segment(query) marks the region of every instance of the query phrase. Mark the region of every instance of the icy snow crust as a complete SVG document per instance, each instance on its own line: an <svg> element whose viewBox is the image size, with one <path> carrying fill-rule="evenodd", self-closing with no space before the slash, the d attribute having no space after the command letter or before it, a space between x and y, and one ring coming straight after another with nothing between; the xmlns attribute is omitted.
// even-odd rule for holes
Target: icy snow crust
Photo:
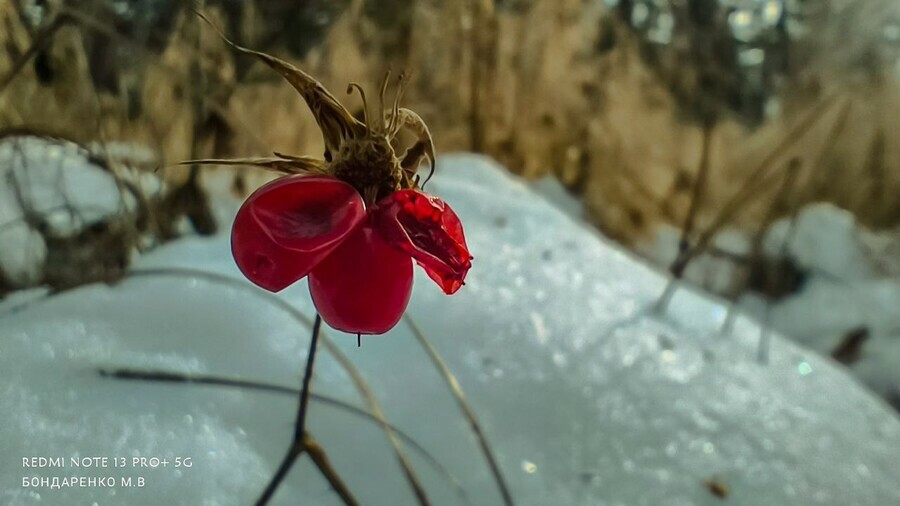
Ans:
<svg viewBox="0 0 900 506"><path fill-rule="evenodd" d="M428 189L446 199L462 217L475 262L466 287L452 297L445 296L420 271L410 310L458 377L483 424L519 505L703 505L720 503L703 484L711 478L729 486L731 503L745 505L899 505L900 421L887 407L829 361L775 336L769 366L755 362L759 327L740 317L731 336L717 333L725 311L718 303L686 290L679 291L665 319L646 313L664 287L665 279L552 207L483 158L459 154L439 160L439 174ZM19 308L21 297L0 306L0 412L0 502L12 504L251 504L282 457L292 431L297 401L289 396L211 387L128 382L99 378L97 367L128 367L206 373L298 385L310 332L258 289L180 275L131 278L114 287L90 286ZM385 336L366 338L357 350L354 336L329 332L373 384L391 421L415 438L459 478L475 505L500 504L499 494L451 395L408 329L401 325ZM402 505L415 503L383 434L371 423L314 401L309 426L363 505ZM225 237L181 240L139 260L137 269L179 265L239 277ZM191 469L22 469L21 457L100 456L192 457ZM275 499L276 504L339 504L306 458L300 460ZM145 488L23 489L22 476L144 476ZM335 360L323 351L316 366L314 390L364 406ZM460 503L452 487L416 453L410 455L435 505ZM304 282L281 295L308 315L313 315Z"/></svg>

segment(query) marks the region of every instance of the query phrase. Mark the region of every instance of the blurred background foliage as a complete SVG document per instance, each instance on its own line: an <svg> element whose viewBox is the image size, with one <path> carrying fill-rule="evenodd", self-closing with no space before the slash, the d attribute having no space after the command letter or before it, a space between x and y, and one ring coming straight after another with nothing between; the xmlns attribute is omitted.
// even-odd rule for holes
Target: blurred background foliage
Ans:
<svg viewBox="0 0 900 506"><path fill-rule="evenodd" d="M258 156L276 152L319 155L323 150L320 135L304 103L280 78L248 57L239 57L189 10L200 7L239 44L291 59L322 82L357 113L362 103L342 92L351 80L373 90L388 68L414 72L404 103L429 123L440 152L466 150L487 153L527 179L552 174L584 202L586 216L607 234L631 246L651 238L662 224L682 229L685 248L694 232L727 225L751 232L816 201L830 202L853 213L862 223L879 230L900 224L900 140L894 123L900 115L900 8L894 0L228 0L209 0L196 4L174 0L0 0L0 128L7 132L29 132L65 138L84 146L102 145L104 162L126 164L164 175L169 193L158 198L156 214L187 215L199 233L216 229L204 207L200 169L171 167L190 158ZM232 191L243 196L259 182L238 170ZM159 235L172 236L166 219L158 219Z"/></svg>

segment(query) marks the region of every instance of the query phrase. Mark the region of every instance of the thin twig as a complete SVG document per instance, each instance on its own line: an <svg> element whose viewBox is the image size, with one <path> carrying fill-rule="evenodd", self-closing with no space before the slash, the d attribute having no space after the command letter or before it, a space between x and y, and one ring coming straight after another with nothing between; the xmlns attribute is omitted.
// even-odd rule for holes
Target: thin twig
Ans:
<svg viewBox="0 0 900 506"><path fill-rule="evenodd" d="M296 460L301 454L314 446L320 454L325 454L306 432L306 422L310 392L310 386L322 321L321 317L317 314L313 325L305 371L299 396L299 404L293 440L276 472L256 503L259 506L266 505L272 497L291 468ZM327 466L327 471L322 471L337 493L348 506L357 504L346 487L331 467Z"/></svg>
<svg viewBox="0 0 900 506"><path fill-rule="evenodd" d="M125 368L116 369L99 369L98 373L103 377L122 380L149 381L167 383L205 385L238 388L296 396L301 392L298 388L250 380L209 375L198 375L167 371L140 370ZM461 483L435 456L409 434L392 424L389 424L393 431L435 469L438 474L442 475L457 492L464 504L472 503ZM378 418L368 411L342 400L327 395L310 392L310 400L356 415L368 421L380 424Z"/></svg>
<svg viewBox="0 0 900 506"><path fill-rule="evenodd" d="M295 439L300 440L305 433L310 387L317 348L322 322L321 316L317 313L313 325L311 341L300 396L300 401L295 429Z"/></svg>
<svg viewBox="0 0 900 506"><path fill-rule="evenodd" d="M302 443L298 442L294 442L290 446L269 483L255 504L258 506L262 506L267 504L280 484L287 475L294 462L304 450Z"/></svg>
<svg viewBox="0 0 900 506"><path fill-rule="evenodd" d="M444 379L457 401L472 431L476 438L502 496L505 505L512 506L514 502L511 493L490 445L472 408L468 402L457 379L420 327L414 321L408 313L403 316L413 334L425 350Z"/></svg>
<svg viewBox="0 0 900 506"><path fill-rule="evenodd" d="M357 390L367 403L372 414L379 422L389 441L401 466L405 476L421 505L430 505L422 485L391 426L385 417L380 405L360 372L338 348L325 332L320 332L323 345L352 379ZM310 327L314 324L309 317L283 299L273 294L258 289L231 276L197 269L180 267L158 268L135 269L128 272L124 277L116 281L121 282L138 277L166 276L177 277L192 276L216 283L224 284L249 291L279 307L297 320ZM18 312L33 304L46 300L49 296L45 295L8 308L0 314Z"/></svg>
<svg viewBox="0 0 900 506"><path fill-rule="evenodd" d="M303 440L303 447L314 463L341 499L348 505L356 505L357 503L347 487L331 464L324 449L310 436L306 434Z"/></svg>
<svg viewBox="0 0 900 506"><path fill-rule="evenodd" d="M788 228L779 254L779 258L787 258L789 254L789 249L797 230L800 211L805 200L811 200L815 193L816 187L816 177L810 176L803 194L799 195L798 200L791 214ZM823 161L825 157L842 133L846 125L846 120L849 115L852 103L848 101L844 105L830 129L823 145L812 165L814 172ZM761 333L758 345L757 355L758 361L762 364L768 363L771 338L770 334L771 318L771 301L767 299L765 303L765 314L762 324Z"/></svg>
<svg viewBox="0 0 900 506"><path fill-rule="evenodd" d="M707 119L704 123L702 128L701 155L698 165L698 172L693 186L691 198L688 211L682 228L681 237L679 244L679 249L687 249L691 234L692 234L696 219L709 175L711 147L713 134L715 127L715 119ZM674 273L672 274L680 276L683 273Z"/></svg>
<svg viewBox="0 0 900 506"><path fill-rule="evenodd" d="M678 281L683 278L688 263L680 261L690 248L690 242L701 200L703 196L709 172L712 138L715 126L715 120L711 117L704 121L702 129L701 156L698 165L697 175L693 185L691 197L678 244L678 253L669 268L671 277L663 293L659 298L655 308L655 312L662 313L667 308L675 292Z"/></svg>
<svg viewBox="0 0 900 506"><path fill-rule="evenodd" d="M267 488L255 505L260 506L266 505L281 482L286 476L293 464L300 455L305 452L309 455L320 471L346 506L359 506L357 502L337 472L331 465L323 448L306 432L301 439L291 445Z"/></svg>
<svg viewBox="0 0 900 506"><path fill-rule="evenodd" d="M776 219L778 214L787 204L789 194L795 187L802 164L799 158L792 158L788 163L784 173L784 180L778 192L772 202L765 218L761 220L753 236L749 257L747 259L747 271L743 280L742 287L734 292L729 303L725 318L719 333L727 336L733 328L737 314L738 299L741 292L746 291L752 279L757 278L762 274L763 243L766 236L766 232Z"/></svg>
<svg viewBox="0 0 900 506"><path fill-rule="evenodd" d="M831 96L813 109L789 130L780 143L761 160L745 179L739 190L728 200L711 224L700 233L692 246L680 252L670 267L671 272L684 272L692 260L706 251L712 241L721 229L735 217L753 197L773 182L773 177L780 174L767 171L777 159L808 133L824 115L835 99ZM654 305L655 312L663 312L677 287L680 277L673 277L668 280L663 293Z"/></svg>
<svg viewBox="0 0 900 506"><path fill-rule="evenodd" d="M740 190L733 195L716 218L701 234L695 244L689 251L687 257L695 256L703 251L721 228L732 220L739 211L760 191L771 183L773 175L778 176L777 172L773 174L766 171L770 166L792 146L808 133L817 122L826 115L825 111L831 104L833 100L829 99L822 102L820 107L815 108L786 134L781 142L751 171L749 176L744 180Z"/></svg>

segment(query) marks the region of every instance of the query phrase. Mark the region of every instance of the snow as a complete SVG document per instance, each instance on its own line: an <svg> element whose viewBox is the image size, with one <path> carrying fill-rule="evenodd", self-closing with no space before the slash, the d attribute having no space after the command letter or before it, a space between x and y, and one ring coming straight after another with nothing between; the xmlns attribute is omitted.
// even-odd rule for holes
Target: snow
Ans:
<svg viewBox="0 0 900 506"><path fill-rule="evenodd" d="M865 328L870 336L863 344L859 360L848 365L865 384L900 408L900 279L889 262L897 260L890 252L889 233L875 233L867 230L857 223L851 214L832 205L818 204L806 208L798 216L793 233L789 233L789 220L781 220L774 225L766 239L767 253L774 256L785 252L810 274L798 292L774 304L766 310L765 301L753 296L745 296L740 303L745 311L762 316L767 310L770 325L803 344L823 354L829 354L841 343L843 336L855 329Z"/></svg>
<svg viewBox="0 0 900 506"><path fill-rule="evenodd" d="M123 197L112 174L91 161L87 152L68 142L27 136L12 136L0 140L0 245L0 270L18 286L32 286L40 281L42 269L47 252L43 234L36 228L37 224L45 228L44 232L56 237L73 236L91 224L99 222L124 210L134 210L135 202L131 196Z"/></svg>
<svg viewBox="0 0 900 506"><path fill-rule="evenodd" d="M753 293L741 294L737 305L740 309L794 340L824 355L830 355L848 333L858 329L866 329L869 337L862 345L860 358L849 365L852 372L869 387L900 409L900 254L900 231L870 231L857 222L851 213L829 204L819 203L807 206L797 214L796 219L786 218L777 221L767 230L763 243L763 254L772 259L788 257L806 277L797 291L773 302ZM742 267L725 256L701 255L689 265L684 278L714 293L732 294L742 285ZM680 232L672 227L661 227L651 243L639 245L639 250L659 266L667 266L676 256ZM714 244L719 250L738 257L748 257L751 251L751 238L737 230L726 230L716 236Z"/></svg>
<svg viewBox="0 0 900 506"><path fill-rule="evenodd" d="M551 205L489 161L471 154L443 157L440 172L427 189L445 199L462 218L475 262L465 288L448 298L420 271L409 313L422 326L460 381L494 448L519 505L703 505L719 503L703 483L712 479L728 485L732 503L750 506L780 504L879 505L900 503L896 469L900 469L900 421L892 410L829 361L774 334L769 364L755 361L760 328L748 318L738 318L731 336L718 333L726 311L721 304L689 289L679 289L665 317L648 312L667 280ZM0 303L0 408L6 419L0 428L0 499L8 504L252 504L283 456L293 428L297 400L290 396L214 387L118 381L97 376L97 367L125 367L215 374L298 386L310 332L270 296L242 281L230 258L227 235L175 241L137 260L134 269L188 267L233 277L238 283L223 283L185 273L135 276L113 286L93 285L29 303L20 297ZM429 450L459 479L474 504L499 504L501 499L452 396L409 330L401 324L387 335L369 337L357 349L355 336L328 332L372 384L390 420ZM402 505L415 503L383 434L374 424L318 402L311 405L309 428L363 504ZM21 457L192 457L192 468L23 469ZM303 457L275 498L274 504L338 504L335 494ZM144 488L22 488L22 477L143 476ZM364 406L335 360L324 351L316 365L313 390ZM455 490L419 454L409 452L434 504L459 504ZM313 313L303 281L278 296L309 316Z"/></svg>
<svg viewBox="0 0 900 506"><path fill-rule="evenodd" d="M828 204L816 204L802 209L792 224L792 219L783 219L775 223L769 230L765 238L764 251L771 256L777 257L786 252L800 267L811 272L815 275L829 277L836 281L847 281L870 278L873 274L867 263L864 250L860 243L859 228L852 213Z"/></svg>
<svg viewBox="0 0 900 506"><path fill-rule="evenodd" d="M574 219L579 219L584 217L584 207L583 203L566 189L556 177L546 175L532 182L530 186L532 190L566 214Z"/></svg>

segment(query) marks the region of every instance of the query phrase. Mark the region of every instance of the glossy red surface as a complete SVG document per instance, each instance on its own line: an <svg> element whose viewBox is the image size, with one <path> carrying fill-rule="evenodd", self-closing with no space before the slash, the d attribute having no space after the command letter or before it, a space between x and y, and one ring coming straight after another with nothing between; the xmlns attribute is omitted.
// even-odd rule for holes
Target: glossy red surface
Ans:
<svg viewBox="0 0 900 506"><path fill-rule="evenodd" d="M236 217L232 230L232 253L241 272L256 285L271 291L279 291L305 276L358 226L365 220L365 208L362 200L354 188L338 179L327 176L289 176L271 182L258 189L243 204Z"/></svg>
<svg viewBox="0 0 900 506"><path fill-rule="evenodd" d="M369 334L380 334L388 331L399 321L409 302L413 280L413 264L410 256L389 245L367 224L358 229L312 271L309 277L309 286L313 302L324 321L334 328L348 333Z"/></svg>

